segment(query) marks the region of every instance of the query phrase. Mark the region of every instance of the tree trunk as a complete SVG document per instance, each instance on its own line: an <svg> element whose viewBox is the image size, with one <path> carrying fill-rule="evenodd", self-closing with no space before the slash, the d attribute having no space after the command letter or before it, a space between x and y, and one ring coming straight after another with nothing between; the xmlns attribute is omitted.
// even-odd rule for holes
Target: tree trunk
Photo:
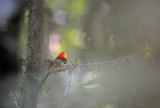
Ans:
<svg viewBox="0 0 160 108"><path fill-rule="evenodd" d="M22 103L22 108L37 108L37 100L39 92L39 85L41 66L41 61L42 45L43 35L42 37L43 25L43 1L41 0L29 0L28 3L29 6L28 7L29 12L28 19L28 28L29 32L27 48L27 52L26 67L25 73L27 74L23 84L22 92L23 96Z"/></svg>
<svg viewBox="0 0 160 108"><path fill-rule="evenodd" d="M101 2L103 1L99 0L90 0L88 4L88 12L87 10L86 14L84 18L83 31L84 32L86 33L85 42L87 46L87 48L92 49L96 48L95 47L95 41L96 41L93 36L94 33L92 32L93 30L93 26L95 17L97 14L101 6Z"/></svg>

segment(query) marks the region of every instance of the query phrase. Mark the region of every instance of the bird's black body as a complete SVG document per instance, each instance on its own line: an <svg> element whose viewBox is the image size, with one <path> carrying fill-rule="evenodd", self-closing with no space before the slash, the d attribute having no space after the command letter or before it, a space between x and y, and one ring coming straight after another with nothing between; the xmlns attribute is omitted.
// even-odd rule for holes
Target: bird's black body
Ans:
<svg viewBox="0 0 160 108"><path fill-rule="evenodd" d="M47 66L52 67L61 67L62 65L62 61L64 65L67 61L66 54L66 52L63 52L59 54L54 61L50 60L46 60L46 62L49 62L49 65Z"/></svg>
<svg viewBox="0 0 160 108"><path fill-rule="evenodd" d="M55 58L61 60L64 64L68 61L67 60L66 58L59 57Z"/></svg>

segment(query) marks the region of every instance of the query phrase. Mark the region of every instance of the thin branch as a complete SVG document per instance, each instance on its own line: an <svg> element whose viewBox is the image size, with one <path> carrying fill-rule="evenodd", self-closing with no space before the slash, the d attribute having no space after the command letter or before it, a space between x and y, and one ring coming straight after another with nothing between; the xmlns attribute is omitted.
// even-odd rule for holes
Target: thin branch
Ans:
<svg viewBox="0 0 160 108"><path fill-rule="evenodd" d="M114 64L119 63L119 65L121 61L124 60L129 59L134 56L147 52L151 51L149 50L144 50L130 54L126 56L121 57L114 60L106 61L98 63L90 63L83 65L79 66L81 69L83 67L94 66L108 64Z"/></svg>
<svg viewBox="0 0 160 108"><path fill-rule="evenodd" d="M78 65L77 61L76 59L74 63L74 61L70 61L73 62L69 65L65 65L59 68L51 68L50 70L46 75L40 84L40 88L41 88L51 73L64 72L62 71L70 70L72 68L76 69L77 68L82 68L90 66L98 66L96 65L100 66L99 65L109 64L113 64L113 65L117 63L120 64L120 62L124 60L129 59L134 56L144 53L150 51L148 50L144 50L142 51L136 52L123 57L118 58L118 59L107 61L102 62L98 63L90 63L83 65Z"/></svg>
<svg viewBox="0 0 160 108"><path fill-rule="evenodd" d="M69 88L69 86L71 82L72 74L70 74L68 78L68 80L65 90L64 96L60 104L61 106L64 102L65 98L67 95Z"/></svg>
<svg viewBox="0 0 160 108"><path fill-rule="evenodd" d="M17 96L15 92L14 91L12 92L16 100L17 103L18 104L16 105L20 107L20 103Z"/></svg>
<svg viewBox="0 0 160 108"><path fill-rule="evenodd" d="M61 68L53 68L52 70L48 71L48 72L40 84L40 88L41 88L51 73L55 73L65 71L69 69L69 67L63 67Z"/></svg>
<svg viewBox="0 0 160 108"><path fill-rule="evenodd" d="M43 85L51 73L54 73L52 72L48 72L46 76L44 78L40 84L40 89L41 89Z"/></svg>

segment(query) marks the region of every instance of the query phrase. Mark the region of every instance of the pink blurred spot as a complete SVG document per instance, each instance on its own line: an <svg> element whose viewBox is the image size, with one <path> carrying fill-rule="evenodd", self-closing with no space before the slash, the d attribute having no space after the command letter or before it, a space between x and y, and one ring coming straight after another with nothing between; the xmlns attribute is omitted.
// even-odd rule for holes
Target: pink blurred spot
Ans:
<svg viewBox="0 0 160 108"><path fill-rule="evenodd" d="M61 44L61 35L58 33L52 33L51 35L50 33L49 42L49 47L50 53L56 52L60 50Z"/></svg>

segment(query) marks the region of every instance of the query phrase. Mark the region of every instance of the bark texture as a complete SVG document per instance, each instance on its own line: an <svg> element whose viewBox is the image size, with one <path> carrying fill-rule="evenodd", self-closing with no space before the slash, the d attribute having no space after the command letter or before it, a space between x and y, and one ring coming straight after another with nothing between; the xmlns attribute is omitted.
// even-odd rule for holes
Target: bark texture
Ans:
<svg viewBox="0 0 160 108"><path fill-rule="evenodd" d="M37 100L39 92L39 84L41 68L41 58L42 48L43 32L43 1L41 0L29 0L28 3L28 8L29 12L28 19L28 28L29 32L27 48L27 54L26 65L26 69L25 73L27 74L26 78L24 81L22 92L23 96L22 103L22 108L37 108Z"/></svg>

